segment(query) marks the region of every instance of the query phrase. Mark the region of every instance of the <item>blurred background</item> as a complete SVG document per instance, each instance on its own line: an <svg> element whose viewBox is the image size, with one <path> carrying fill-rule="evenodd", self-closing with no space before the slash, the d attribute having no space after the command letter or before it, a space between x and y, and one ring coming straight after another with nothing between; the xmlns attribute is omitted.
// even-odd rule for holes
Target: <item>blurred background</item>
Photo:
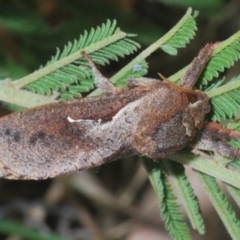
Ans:
<svg viewBox="0 0 240 240"><path fill-rule="evenodd" d="M138 34L135 40L139 42L143 49L155 41L174 26L185 13L189 6L200 12L197 19L198 29L195 39L184 49L180 49L177 56L170 56L159 50L148 58L149 68L148 76L157 78L157 73L161 72L165 77L171 75L189 63L202 47L208 42L221 41L229 37L240 29L240 2L236 0L217 0L205 1L183 0L90 0L86 1L46 0L25 1L15 0L4 1L0 0L0 79L9 78L17 79L30 73L40 66L45 64L56 51L56 47L62 48L67 42L79 37L84 31L97 26L109 19L116 19L120 28L125 32ZM95 172L91 171L83 171L75 174L42 181L20 181L0 180L0 239L14 240L29 239L80 239L115 240L119 239L136 240L143 240L170 239L159 216L157 198L150 185L145 170L136 156L135 158L120 160L103 166ZM206 225L206 233L203 237L196 232L192 232L193 239L230 239L216 212L212 207L193 173L187 168L187 173L199 198ZM101 71L107 76L111 76L135 56L129 56L117 62L112 62L110 66L101 67ZM228 76L239 75L240 66L237 64L225 73ZM1 108L0 112L1 116L7 113L7 109Z"/></svg>

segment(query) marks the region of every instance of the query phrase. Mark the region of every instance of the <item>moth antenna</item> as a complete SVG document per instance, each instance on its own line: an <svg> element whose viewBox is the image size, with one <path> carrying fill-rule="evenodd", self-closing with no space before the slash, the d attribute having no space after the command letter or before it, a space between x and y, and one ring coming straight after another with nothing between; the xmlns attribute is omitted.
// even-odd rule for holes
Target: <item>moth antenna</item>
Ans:
<svg viewBox="0 0 240 240"><path fill-rule="evenodd" d="M163 74L158 73L161 79L165 82L166 82L175 88L183 92L186 92L192 94L196 96L199 94L197 93L193 90L186 88L180 86L174 83L162 75Z"/></svg>

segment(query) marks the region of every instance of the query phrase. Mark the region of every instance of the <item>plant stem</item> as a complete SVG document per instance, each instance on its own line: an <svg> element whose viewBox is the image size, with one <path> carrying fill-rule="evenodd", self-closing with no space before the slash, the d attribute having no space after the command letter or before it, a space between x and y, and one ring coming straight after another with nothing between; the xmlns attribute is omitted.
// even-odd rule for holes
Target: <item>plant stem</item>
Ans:
<svg viewBox="0 0 240 240"><path fill-rule="evenodd" d="M23 89L18 89L13 86L12 87L13 82L5 80L6 81L1 81L0 86L0 101L2 101L10 103L26 108L30 108L35 107L41 105L57 102L55 99L57 95L45 96L37 94L34 93Z"/></svg>
<svg viewBox="0 0 240 240"><path fill-rule="evenodd" d="M212 159L208 159L199 157L192 154L183 153L181 152L176 153L178 154L173 154L167 157L170 159L180 163L188 166L197 171L205 173L224 182L236 187L239 188L240 176L240 174L229 169L225 167L226 160L223 158L217 160L219 161L215 161ZM224 163L222 164L219 163Z"/></svg>
<svg viewBox="0 0 240 240"><path fill-rule="evenodd" d="M219 96L226 93L236 89L240 87L240 81L236 81L236 82L229 83L215 89L210 90L205 93L207 94L209 98L213 98L217 96Z"/></svg>

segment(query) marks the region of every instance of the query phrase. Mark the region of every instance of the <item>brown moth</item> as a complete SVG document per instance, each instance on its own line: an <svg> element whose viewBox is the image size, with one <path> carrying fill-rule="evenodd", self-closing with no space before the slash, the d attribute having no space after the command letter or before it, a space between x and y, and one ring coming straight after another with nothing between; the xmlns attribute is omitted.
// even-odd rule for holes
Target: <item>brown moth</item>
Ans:
<svg viewBox="0 0 240 240"><path fill-rule="evenodd" d="M84 98L42 106L35 108L11 114L0 119L0 177L12 179L43 179L69 173L96 166L130 155L138 154L153 158L164 157L169 154L181 149L194 141L203 125L205 115L210 111L209 98L201 91L188 89L194 85L205 64L209 60L215 44L208 44L200 52L197 58L195 58L181 81L181 87L170 82L147 78L129 79L127 90L114 87L107 78L103 77L89 57L83 53L88 60L94 72L96 85L106 94L104 96ZM233 156L217 144L204 146L205 142L211 140L206 130L201 139L199 148L205 149L211 147L227 156ZM209 129L206 125L203 129Z"/></svg>

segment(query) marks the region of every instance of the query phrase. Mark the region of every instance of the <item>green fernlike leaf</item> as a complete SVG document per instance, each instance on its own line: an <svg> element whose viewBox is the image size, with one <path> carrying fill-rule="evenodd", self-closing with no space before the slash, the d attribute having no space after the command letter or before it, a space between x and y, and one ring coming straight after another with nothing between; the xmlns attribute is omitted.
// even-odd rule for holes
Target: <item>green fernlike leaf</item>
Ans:
<svg viewBox="0 0 240 240"><path fill-rule="evenodd" d="M83 50L87 52L95 63L103 65L110 62L108 60L118 60L118 58L132 53L140 47L138 43L130 39L131 35L128 35L120 31L120 29L116 27L116 21L108 21L95 29L91 29L89 33L86 30L83 35L80 35L79 39L67 44L61 52L58 48L56 55L52 57L45 67L41 67L38 71L41 74L28 82L24 81L26 79L20 79L14 84L19 87L24 87L24 88L39 94L49 94L53 91L61 92L60 99L67 99L81 96L81 93L90 91L94 86L94 81L92 72L86 60L82 58L81 53ZM53 68L47 71L45 69Z"/></svg>
<svg viewBox="0 0 240 240"><path fill-rule="evenodd" d="M215 78L219 77L219 72L223 72L226 68L229 68L234 65L235 62L240 59L240 31L239 31L226 40L220 43L216 44L215 48L210 59L204 69L198 80L196 88L200 88L205 91L208 91L212 80ZM190 66L187 66L180 70L176 73L169 77L173 82L178 82L184 74L187 69ZM214 89L212 93L211 91L211 96L208 97L212 97L219 93Z"/></svg>
<svg viewBox="0 0 240 240"><path fill-rule="evenodd" d="M177 48L181 48L186 46L190 41L190 40L194 38L195 34L196 29L197 31L196 23L194 17L194 12L192 16L191 14L191 17L187 18L184 24L179 28L177 32L174 33L172 32L173 35L161 46L161 49L167 53L171 55L176 55L177 53Z"/></svg>
<svg viewBox="0 0 240 240"><path fill-rule="evenodd" d="M195 16L189 17L182 27L167 41L166 41L164 45L166 50L166 46L174 48L182 48L186 46L190 41L190 40L194 38L195 34L196 29L197 31L196 23L194 17Z"/></svg>
<svg viewBox="0 0 240 240"><path fill-rule="evenodd" d="M239 51L240 53L240 31L239 31L228 39L218 45L214 51L211 58L208 63L200 77L200 81L199 84L204 86L204 85L208 85L209 81L212 81L214 77L219 77L219 72L223 72L225 68L229 68L238 60L239 60L240 56Z"/></svg>
<svg viewBox="0 0 240 240"><path fill-rule="evenodd" d="M240 110L240 80L240 75L232 79L226 84L222 86L218 86L224 81L219 81L215 84L208 88L206 92L208 95L208 90L218 89L218 91L225 88L226 90L222 92L214 97L211 98L212 114L212 118L211 116L212 121L219 121L225 119L233 119ZM228 86L232 86L230 85L236 86L235 88L230 88L232 89L228 90ZM238 84L239 86L238 88L236 84Z"/></svg>
<svg viewBox="0 0 240 240"><path fill-rule="evenodd" d="M175 240L186 240L191 239L189 229L184 221L184 217L179 208L179 206L176 202L176 198L172 191L171 187L166 176L165 176L161 170L162 167L160 163L153 162L153 160L145 159L144 164L148 172L148 175L152 185L158 197L159 202L159 206L162 218L165 223L165 227L171 236Z"/></svg>
<svg viewBox="0 0 240 240"><path fill-rule="evenodd" d="M184 172L184 168L183 165L169 160L170 159L167 159L162 161L172 179L177 191L178 191L183 203L191 223L192 227L195 229L197 229L200 234L204 234L205 232L205 227L197 197L195 195L190 183Z"/></svg>
<svg viewBox="0 0 240 240"><path fill-rule="evenodd" d="M171 46L165 44L161 46L161 48L162 50L170 55L174 55L173 56L177 55L177 49Z"/></svg>
<svg viewBox="0 0 240 240"><path fill-rule="evenodd" d="M232 239L238 240L240 235L240 223L236 216L236 215L232 208L228 202L226 197L220 189L215 179L202 173L196 172L196 173L200 180L208 196L216 210L222 220L230 235Z"/></svg>

